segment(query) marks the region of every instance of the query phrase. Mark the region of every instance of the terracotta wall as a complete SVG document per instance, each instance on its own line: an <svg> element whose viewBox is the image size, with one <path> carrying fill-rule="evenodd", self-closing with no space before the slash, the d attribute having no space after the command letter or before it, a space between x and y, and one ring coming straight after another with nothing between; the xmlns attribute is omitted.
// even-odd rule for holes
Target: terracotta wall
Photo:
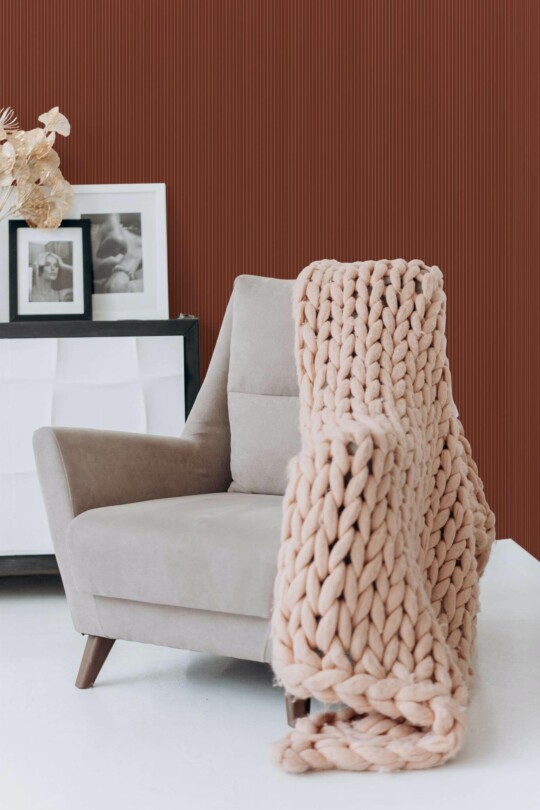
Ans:
<svg viewBox="0 0 540 810"><path fill-rule="evenodd" d="M0 105L14 105L24 125L31 126L39 113L58 103L74 124L72 137L60 146L65 174L74 183L167 182L171 316L187 311L201 318L203 367L207 365L234 276L242 272L290 278L314 258L419 257L444 269L449 300L449 351L453 367L456 397L498 520L498 536L512 537L537 555L540 549L536 524L539 472L538 384L539 362L539 151L540 3L532 0L148 0L17 0L0 6Z"/></svg>

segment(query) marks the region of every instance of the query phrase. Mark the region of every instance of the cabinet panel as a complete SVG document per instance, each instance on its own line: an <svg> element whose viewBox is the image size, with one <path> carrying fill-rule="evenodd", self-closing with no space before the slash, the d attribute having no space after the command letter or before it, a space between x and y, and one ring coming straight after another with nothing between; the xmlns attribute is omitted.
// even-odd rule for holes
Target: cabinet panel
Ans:
<svg viewBox="0 0 540 810"><path fill-rule="evenodd" d="M0 340L0 554L49 554L53 551L38 483L32 448L32 433L39 427L45 425L107 429L166 435L180 435L185 421L184 339L182 335L138 335L111 337L60 337Z"/></svg>

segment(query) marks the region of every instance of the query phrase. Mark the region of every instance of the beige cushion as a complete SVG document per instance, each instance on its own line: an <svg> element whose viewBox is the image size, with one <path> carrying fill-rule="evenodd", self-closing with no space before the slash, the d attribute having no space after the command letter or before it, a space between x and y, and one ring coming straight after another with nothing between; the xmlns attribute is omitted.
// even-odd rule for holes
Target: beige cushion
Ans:
<svg viewBox="0 0 540 810"><path fill-rule="evenodd" d="M77 516L69 525L67 543L76 586L84 592L100 596L264 618L270 617L281 522L281 497L227 493L217 493L156 500L92 509Z"/></svg>
<svg viewBox="0 0 540 810"><path fill-rule="evenodd" d="M294 353L294 324L292 310L293 281L272 279L245 275L236 279L233 297L233 317L228 385L228 403L231 439L231 491L272 494L283 494L286 486L286 471L288 462L300 449L298 385Z"/></svg>
<svg viewBox="0 0 540 810"><path fill-rule="evenodd" d="M122 599L84 595L94 601L100 624L99 633L109 638L130 640L257 661L271 661L270 619L265 618L163 605L158 605Z"/></svg>

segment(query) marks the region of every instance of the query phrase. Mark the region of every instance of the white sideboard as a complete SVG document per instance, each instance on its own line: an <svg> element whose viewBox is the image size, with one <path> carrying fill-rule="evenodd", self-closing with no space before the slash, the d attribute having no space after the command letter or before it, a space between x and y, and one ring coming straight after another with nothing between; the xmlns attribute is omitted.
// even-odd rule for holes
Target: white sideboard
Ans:
<svg viewBox="0 0 540 810"><path fill-rule="evenodd" d="M81 324L3 324L0 330L0 560L19 556L50 555L53 551L37 477L32 447L32 436L35 429L44 425L106 429L163 435L181 435L186 415L198 388L198 323L195 318L184 321L148 322L125 322L104 325L90 322ZM196 323L196 335L191 334ZM186 388L187 376L191 385Z"/></svg>

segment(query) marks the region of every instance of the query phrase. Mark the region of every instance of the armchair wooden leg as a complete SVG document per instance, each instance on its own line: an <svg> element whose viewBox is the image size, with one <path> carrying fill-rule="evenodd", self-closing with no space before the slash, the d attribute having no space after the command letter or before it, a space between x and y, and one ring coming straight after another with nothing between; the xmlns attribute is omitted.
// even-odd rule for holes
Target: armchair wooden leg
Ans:
<svg viewBox="0 0 540 810"><path fill-rule="evenodd" d="M288 725L294 727L297 719L299 719L310 713L310 699L305 699L295 698L291 695L285 692L285 699Z"/></svg>
<svg viewBox="0 0 540 810"><path fill-rule="evenodd" d="M89 635L86 644L77 678L75 684L77 688L86 689L93 685L116 639L93 636Z"/></svg>

